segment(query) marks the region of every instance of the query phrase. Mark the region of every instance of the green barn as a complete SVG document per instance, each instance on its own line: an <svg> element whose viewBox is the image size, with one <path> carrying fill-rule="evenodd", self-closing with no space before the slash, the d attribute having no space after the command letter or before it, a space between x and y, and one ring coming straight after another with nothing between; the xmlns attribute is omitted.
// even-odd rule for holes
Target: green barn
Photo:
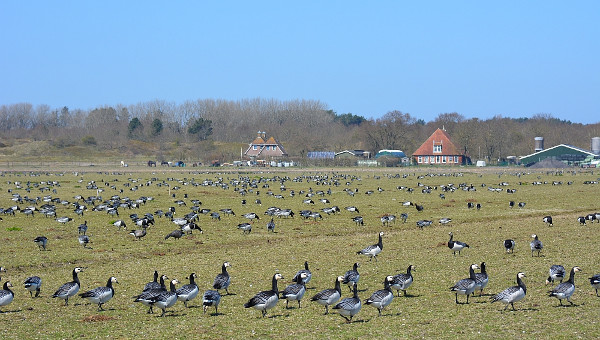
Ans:
<svg viewBox="0 0 600 340"><path fill-rule="evenodd" d="M597 157L594 153L574 146L563 144L562 144L536 152L534 153L520 158L521 164L529 166L549 158L555 160L561 161L570 165L579 165L584 163L588 163L592 160Z"/></svg>

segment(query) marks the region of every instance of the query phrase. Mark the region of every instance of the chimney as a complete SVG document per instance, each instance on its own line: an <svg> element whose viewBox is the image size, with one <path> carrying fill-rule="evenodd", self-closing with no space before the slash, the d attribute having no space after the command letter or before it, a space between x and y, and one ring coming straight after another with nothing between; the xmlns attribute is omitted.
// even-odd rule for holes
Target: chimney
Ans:
<svg viewBox="0 0 600 340"><path fill-rule="evenodd" d="M535 143L535 147L534 151L537 152L544 150L544 138L542 137L535 137L534 139Z"/></svg>
<svg viewBox="0 0 600 340"><path fill-rule="evenodd" d="M591 152L595 154L596 155L600 155L600 137L593 137L591 140Z"/></svg>

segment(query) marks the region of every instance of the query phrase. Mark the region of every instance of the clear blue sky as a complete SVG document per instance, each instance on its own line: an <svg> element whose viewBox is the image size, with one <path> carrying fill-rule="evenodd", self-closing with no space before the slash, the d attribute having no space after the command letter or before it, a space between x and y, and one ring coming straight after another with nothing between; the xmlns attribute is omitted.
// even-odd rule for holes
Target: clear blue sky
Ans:
<svg viewBox="0 0 600 340"><path fill-rule="evenodd" d="M445 112L457 112L467 117L491 118L496 115L507 117L529 117L538 113L546 113L558 118L584 123L600 123L600 1L221 1L16 1L0 1L0 105L24 102L61 107L89 109L104 105L131 104L158 99L180 104L187 100L212 98L234 100L259 97L282 100L305 99L319 100L338 113L350 113L376 119L391 110L399 110L428 121Z"/></svg>

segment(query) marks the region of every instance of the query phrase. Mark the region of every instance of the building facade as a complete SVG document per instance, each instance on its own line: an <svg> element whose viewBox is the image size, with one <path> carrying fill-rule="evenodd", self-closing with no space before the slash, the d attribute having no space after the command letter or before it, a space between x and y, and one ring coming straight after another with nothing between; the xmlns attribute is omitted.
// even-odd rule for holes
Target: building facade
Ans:
<svg viewBox="0 0 600 340"><path fill-rule="evenodd" d="M450 140L450 136L445 132L447 131L438 128L413 154L412 157L413 163L419 165L461 165L469 163L469 158L461 152L459 152L460 149Z"/></svg>
<svg viewBox="0 0 600 340"><path fill-rule="evenodd" d="M244 152L244 156L248 158L251 162L255 162L259 160L270 160L278 158L287 157L288 155L282 145L273 137L266 139L266 132L259 131L257 137L250 143L248 149Z"/></svg>

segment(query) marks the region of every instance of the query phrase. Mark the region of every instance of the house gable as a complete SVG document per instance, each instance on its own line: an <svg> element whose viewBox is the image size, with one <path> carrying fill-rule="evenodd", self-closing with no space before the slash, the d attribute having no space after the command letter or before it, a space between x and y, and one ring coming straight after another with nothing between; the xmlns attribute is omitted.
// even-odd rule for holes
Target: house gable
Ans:
<svg viewBox="0 0 600 340"><path fill-rule="evenodd" d="M420 164L462 164L468 160L463 154L458 151L459 150L456 146L450 139L449 135L443 130L438 128L413 154L412 157L415 163Z"/></svg>

